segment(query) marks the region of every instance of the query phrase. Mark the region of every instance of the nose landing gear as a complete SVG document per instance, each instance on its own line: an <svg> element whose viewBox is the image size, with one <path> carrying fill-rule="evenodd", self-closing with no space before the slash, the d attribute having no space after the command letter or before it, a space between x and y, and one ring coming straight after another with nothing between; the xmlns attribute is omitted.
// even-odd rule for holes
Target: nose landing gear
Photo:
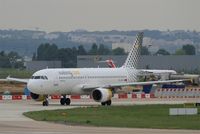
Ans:
<svg viewBox="0 0 200 134"><path fill-rule="evenodd" d="M49 104L48 100L48 96L45 96L45 97L42 104L44 106L48 106Z"/></svg>

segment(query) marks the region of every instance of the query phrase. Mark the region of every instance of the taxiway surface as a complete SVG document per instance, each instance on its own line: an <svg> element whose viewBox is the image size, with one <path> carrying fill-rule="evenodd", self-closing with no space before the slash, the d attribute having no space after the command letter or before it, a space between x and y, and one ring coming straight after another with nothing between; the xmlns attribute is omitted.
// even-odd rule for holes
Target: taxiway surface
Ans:
<svg viewBox="0 0 200 134"><path fill-rule="evenodd" d="M84 106L95 106L100 104L92 101L92 100L87 101L77 100L73 101L72 105L70 106L60 106L58 102L59 101L50 101L50 106L46 107L41 106L41 102L36 102L32 101L28 100L30 101L0 101L0 134L28 134L26 133L33 134L56 134L54 133L61 134L73 134L71 133L80 134L100 133L109 134L119 134L123 133L130 134L153 134L157 133L168 134L185 134L187 133L200 134L200 131L196 130L178 130L156 129L148 129L126 128L121 128L105 127L75 126L69 125L59 124L44 122L35 121L31 119L27 118L23 116L23 112L32 111L44 110L57 109L63 109L79 107ZM176 104L194 101L192 100L163 100L155 99L147 100L143 99L143 100L139 99L133 100L134 99L118 100L117 99L113 101L113 105L122 105L145 104L169 104Z"/></svg>

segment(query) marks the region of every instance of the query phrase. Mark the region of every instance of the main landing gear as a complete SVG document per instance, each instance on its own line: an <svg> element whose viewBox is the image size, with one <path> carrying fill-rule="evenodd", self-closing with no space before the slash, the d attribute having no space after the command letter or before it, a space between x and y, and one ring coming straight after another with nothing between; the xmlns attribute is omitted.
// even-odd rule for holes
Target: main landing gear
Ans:
<svg viewBox="0 0 200 134"><path fill-rule="evenodd" d="M62 95L61 99L60 100L60 104L63 105L70 105L71 101L70 98L66 98L66 95Z"/></svg>
<svg viewBox="0 0 200 134"><path fill-rule="evenodd" d="M71 101L70 98L66 98L66 95L62 95L61 99L60 100L60 104L63 105L70 105ZM44 99L42 103L43 106L48 106L49 105L48 96L44 96Z"/></svg>
<svg viewBox="0 0 200 134"><path fill-rule="evenodd" d="M101 105L104 106L106 106L104 105L110 106L112 102L110 101L112 100L109 100L105 102L101 102Z"/></svg>

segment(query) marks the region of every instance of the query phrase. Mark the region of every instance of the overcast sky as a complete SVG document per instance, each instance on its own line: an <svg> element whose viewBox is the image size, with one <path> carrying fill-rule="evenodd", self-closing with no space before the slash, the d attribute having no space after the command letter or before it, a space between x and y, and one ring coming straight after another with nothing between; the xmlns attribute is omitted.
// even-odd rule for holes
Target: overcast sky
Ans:
<svg viewBox="0 0 200 134"><path fill-rule="evenodd" d="M151 29L168 30L166 29L175 30L179 29L186 30L195 30L200 31L200 0L0 0L0 29L33 29L38 28L49 32L52 31L69 31L79 29L84 29L92 31L99 30L97 31L112 30L132 30Z"/></svg>

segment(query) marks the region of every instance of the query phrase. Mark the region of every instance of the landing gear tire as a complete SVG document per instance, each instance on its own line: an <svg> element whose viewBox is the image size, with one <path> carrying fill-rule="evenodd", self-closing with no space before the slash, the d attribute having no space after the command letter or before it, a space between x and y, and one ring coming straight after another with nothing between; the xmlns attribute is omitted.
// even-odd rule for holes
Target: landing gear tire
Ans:
<svg viewBox="0 0 200 134"><path fill-rule="evenodd" d="M66 105L70 105L71 101L70 98L66 98L65 103Z"/></svg>
<svg viewBox="0 0 200 134"><path fill-rule="evenodd" d="M48 106L49 104L48 100L44 100L43 102L43 106Z"/></svg>
<svg viewBox="0 0 200 134"><path fill-rule="evenodd" d="M105 103L109 106L110 106L112 102L110 101L112 100L109 100Z"/></svg>
<svg viewBox="0 0 200 134"><path fill-rule="evenodd" d="M101 105L104 106L106 106L104 105L110 106L112 102L110 101L112 100L109 100L105 102L101 102Z"/></svg>
<svg viewBox="0 0 200 134"><path fill-rule="evenodd" d="M43 106L48 106L49 104L48 100L48 96L49 95L45 96L45 98L42 103Z"/></svg>
<svg viewBox="0 0 200 134"><path fill-rule="evenodd" d="M65 102L66 98L61 98L60 100L60 104L63 105L65 105Z"/></svg>
<svg viewBox="0 0 200 134"><path fill-rule="evenodd" d="M106 102L101 102L101 105L104 106L106 105Z"/></svg>
<svg viewBox="0 0 200 134"><path fill-rule="evenodd" d="M67 98L65 97L60 99L60 104L63 105L70 105L71 101L70 98Z"/></svg>

